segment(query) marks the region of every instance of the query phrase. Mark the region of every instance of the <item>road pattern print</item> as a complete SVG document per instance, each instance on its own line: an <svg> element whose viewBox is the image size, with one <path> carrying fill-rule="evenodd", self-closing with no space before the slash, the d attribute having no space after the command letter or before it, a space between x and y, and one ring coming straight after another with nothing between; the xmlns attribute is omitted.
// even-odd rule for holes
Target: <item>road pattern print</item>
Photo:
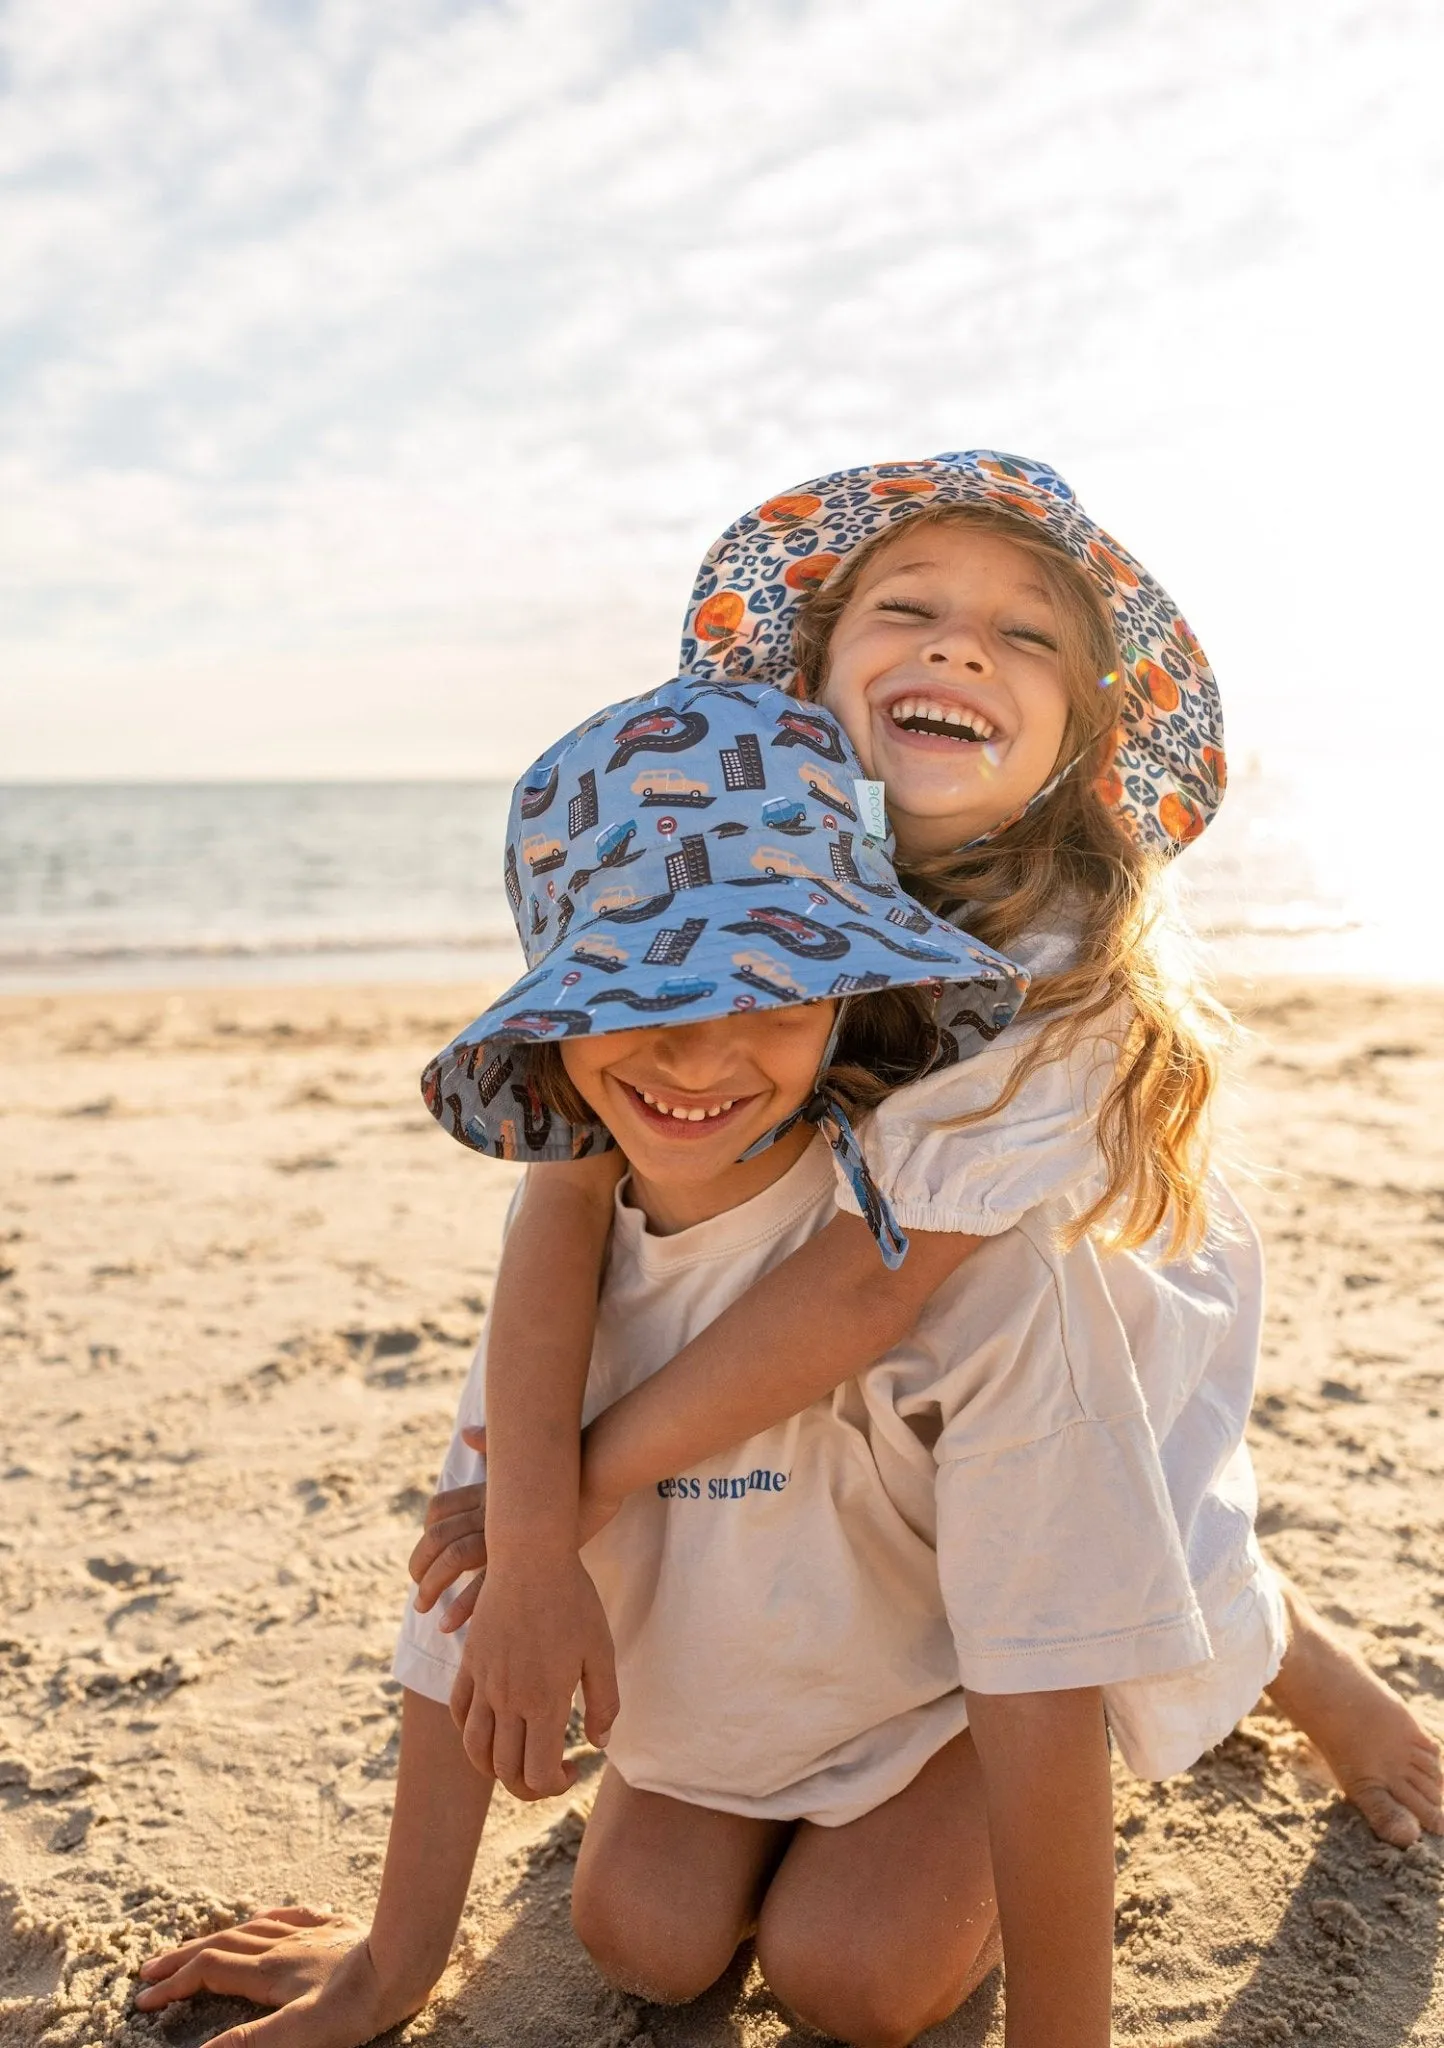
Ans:
<svg viewBox="0 0 1444 2048"><path fill-rule="evenodd" d="M601 1125L569 1125L542 1102L530 1073L528 1047L573 1035L692 1020L909 984L937 985L943 1059L964 1058L997 1036L1014 1017L1027 987L1026 973L906 896L893 869L891 844L863 830L855 788L863 768L835 719L768 686L690 676L599 713L546 752L516 786L509 819L503 874L529 971L429 1064L422 1081L428 1108L459 1141L488 1156L529 1161L578 1157L613 1142ZM839 1157L851 1150L839 1128Z"/></svg>

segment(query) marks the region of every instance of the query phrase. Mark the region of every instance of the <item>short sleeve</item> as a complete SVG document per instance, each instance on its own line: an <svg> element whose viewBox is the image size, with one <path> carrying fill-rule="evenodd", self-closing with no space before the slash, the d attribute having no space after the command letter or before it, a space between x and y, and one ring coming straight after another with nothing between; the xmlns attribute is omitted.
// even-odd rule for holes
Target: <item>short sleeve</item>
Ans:
<svg viewBox="0 0 1444 2048"><path fill-rule="evenodd" d="M1154 1434L1098 1259L1087 1245L1060 1256L1028 1225L981 1248L934 1299L938 1326L928 1348L949 1358L948 1370L930 1387L888 1388L899 1414L930 1404L940 1424L933 1448L939 1577L965 1686L986 1693L1043 1691L1115 1683L1185 1668L1210 1657L1209 1635L1198 1603Z"/></svg>
<svg viewBox="0 0 1444 2048"><path fill-rule="evenodd" d="M1079 1418L1046 1437L956 1458L940 1440L937 1491L940 1576L964 1686L983 1693L1047 1691L1114 1683L1177 1671L1209 1659L1211 1642L1191 1585L1147 1418L1137 1415Z"/></svg>
<svg viewBox="0 0 1444 2048"><path fill-rule="evenodd" d="M1044 1025L1012 1027L979 1054L927 1076L890 1096L859 1126L859 1138L870 1169L902 1228L992 1236L1013 1227L1029 1211L1058 1200L1086 1208L1106 1183L1096 1135L1096 1117L1116 1062L1116 1042L1105 1032L1089 1032L1065 1053L1039 1063L1004 1107L990 1115ZM839 1175L837 1207L860 1214L852 1190ZM958 1118L979 1117L957 1129Z"/></svg>

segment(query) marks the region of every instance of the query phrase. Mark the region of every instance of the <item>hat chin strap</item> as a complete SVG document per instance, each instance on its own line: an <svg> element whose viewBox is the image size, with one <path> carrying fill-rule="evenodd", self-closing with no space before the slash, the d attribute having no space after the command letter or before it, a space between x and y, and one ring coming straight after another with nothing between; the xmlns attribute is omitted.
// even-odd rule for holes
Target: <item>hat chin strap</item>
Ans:
<svg viewBox="0 0 1444 2048"><path fill-rule="evenodd" d="M738 1164L760 1155L800 1122L810 1122L822 1131L846 1177L888 1270L897 1270L908 1252L909 1240L897 1222L890 1204L873 1178L852 1125L840 1103L822 1085L837 1048L848 1000L839 1001L833 1026L817 1070L813 1090L808 1100L747 1148Z"/></svg>

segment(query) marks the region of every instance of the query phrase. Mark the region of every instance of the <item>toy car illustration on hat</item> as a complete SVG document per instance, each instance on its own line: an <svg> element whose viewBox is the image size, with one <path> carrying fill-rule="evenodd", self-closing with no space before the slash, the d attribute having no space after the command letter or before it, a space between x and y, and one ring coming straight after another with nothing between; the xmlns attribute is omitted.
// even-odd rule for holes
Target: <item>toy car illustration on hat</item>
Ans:
<svg viewBox="0 0 1444 2048"><path fill-rule="evenodd" d="M1021 1006L1027 972L905 896L891 865L891 842L868 837L838 795L863 768L836 720L767 686L684 676L596 715L548 750L516 786L508 824L505 875L529 970L429 1063L422 1080L427 1107L462 1143L488 1156L529 1161L574 1158L614 1142L600 1124L572 1125L542 1106L528 1075L530 1046L659 1021L683 1024L765 1006L838 999L870 989L929 983L943 989L948 1054L966 1058L1004 1029ZM638 827L641 766L661 790L663 773L676 773L727 807L726 819L655 832ZM775 749L805 748L809 758L800 786L788 764L785 802L768 786ZM565 923L547 894L546 870L570 863ZM653 748L673 756L657 770L637 758ZM674 784L667 803L687 809ZM552 847L566 825L560 864ZM776 846L779 832L798 850Z"/></svg>

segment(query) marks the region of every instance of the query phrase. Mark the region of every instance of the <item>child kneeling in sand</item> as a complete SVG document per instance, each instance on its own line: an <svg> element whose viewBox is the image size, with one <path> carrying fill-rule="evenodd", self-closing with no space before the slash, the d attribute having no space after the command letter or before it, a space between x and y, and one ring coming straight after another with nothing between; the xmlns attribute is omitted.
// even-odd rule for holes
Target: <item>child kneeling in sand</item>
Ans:
<svg viewBox="0 0 1444 2048"><path fill-rule="evenodd" d="M732 524L703 558L685 623L679 668L715 682L770 681L795 696L794 754L767 755L773 867L845 876L858 797L809 740L810 703L836 715L882 794L909 891L1033 971L1023 1018L977 1054L891 1096L860 1133L874 1177L915 1240L906 1264L892 1271L866 1254L867 1226L845 1193L834 1219L590 1430L584 1477L586 1527L615 1502L829 1395L904 1339L936 1285L995 1239L1019 1229L1062 1250L1053 1370L1082 1344L1124 1339L1145 1397L1193 1575L1217 1585L1205 1607L1217 1671L1237 1620L1222 1589L1235 1581L1245 1622L1254 1579L1236 1575L1235 1451L1251 1397L1264 1285L1247 1229L1213 1275L1178 1258L1205 1233L1208 1186L1220 1217L1233 1205L1209 1173L1208 1122L1222 1015L1191 976L1161 870L1208 825L1224 793L1223 733L1213 674L1173 601L1043 463L975 451L845 470L780 492ZM449 1604L447 1630L476 1608L464 1675L472 1752L522 1798L563 1790L562 1732L579 1672L606 1663L576 1553L577 1438L595 1288L610 1229L616 1153L541 1173L505 1251L492 1314L486 1530L479 1484L456 1483L433 1503L413 1563L424 1607L490 1550L490 1570ZM1443 1825L1438 1744L1285 1581L1290 1638L1269 1694L1313 1739L1376 1833L1400 1847ZM503 1092L500 1107L477 1102L454 1127L468 1143L539 1157L562 1141ZM653 765L638 780L659 801L711 803ZM832 805L821 855L798 788ZM551 1314L539 1326L528 1305L544 1289ZM442 1092L473 1090L464 1070Z"/></svg>
<svg viewBox="0 0 1444 2048"><path fill-rule="evenodd" d="M934 1288L908 1338L830 1397L629 1497L580 1555L616 1649L620 1707L573 1888L576 1930L611 1981L654 2001L688 2000L714 1981L749 1932L771 1989L802 2021L866 2048L907 2041L957 2007L1006 1947L1011 2048L1103 2048L1109 2037L1113 1870L1108 1728L1140 1771L1181 1769L1251 1706L1280 1653L1278 1599L1251 1539L1246 1452L1228 1453L1227 1515L1198 1584L1133 1361L1107 1300L1071 1277L1069 1311L1092 1315L1088 1343L1060 1348L1060 1255L1045 1231L1005 1230ZM883 840L865 827L873 791L838 724L766 686L685 680L594 718L541 759L514 798L507 877L533 969L432 1066L434 1106L468 1142L505 1152L523 1118L531 1157L563 1161L601 1139L629 1163L616 1189L583 1413L611 1408L830 1222L841 1182L864 1220L870 1256L900 1262L908 1244L849 1121L1007 1028L1028 976L901 892ZM145 2010L210 1987L284 2008L245 2030L246 2044L359 2043L419 2008L447 1962L493 1784L473 1763L498 1737L470 1723L459 1636L413 1609L397 1659L406 1688L396 1804L380 1898L368 1937L326 1916L278 1912L146 1964ZM1199 1252L1196 1303L1225 1293L1243 1237ZM464 1424L485 1423L485 1344L461 1404ZM1224 1341L1201 1364L1226 1379L1252 1368ZM590 1706L596 1732L612 1716L602 1647ZM458 1438L447 1470L468 1477L476 1458ZM850 796L855 830L839 823L838 790ZM831 856L788 854L806 836Z"/></svg>

